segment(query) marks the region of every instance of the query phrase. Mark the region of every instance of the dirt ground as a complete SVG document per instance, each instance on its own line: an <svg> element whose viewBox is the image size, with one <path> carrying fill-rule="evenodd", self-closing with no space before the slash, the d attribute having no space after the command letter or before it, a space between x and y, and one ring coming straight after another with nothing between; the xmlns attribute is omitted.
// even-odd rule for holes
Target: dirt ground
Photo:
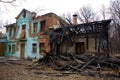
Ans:
<svg viewBox="0 0 120 80"><path fill-rule="evenodd" d="M60 74L63 73L63 71L61 72L62 71L57 71L47 67L41 68L29 68L31 67L27 66L31 64L31 61L21 60L16 61L15 59L15 61L11 61L4 63L6 62L0 62L0 80L120 80L117 78L103 78L90 76L86 76L79 74L72 73L66 74ZM65 73L67 73L66 71Z"/></svg>

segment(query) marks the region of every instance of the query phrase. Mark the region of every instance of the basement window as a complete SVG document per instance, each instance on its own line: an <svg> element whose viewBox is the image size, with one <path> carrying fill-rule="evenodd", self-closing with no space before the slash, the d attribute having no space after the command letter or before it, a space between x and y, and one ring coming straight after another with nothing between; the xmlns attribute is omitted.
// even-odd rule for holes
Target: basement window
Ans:
<svg viewBox="0 0 120 80"><path fill-rule="evenodd" d="M32 45L32 51L33 53L37 53L37 44L35 43L33 44Z"/></svg>
<svg viewBox="0 0 120 80"><path fill-rule="evenodd" d="M36 23L33 23L33 33L37 33L37 30L38 22L34 22Z"/></svg>

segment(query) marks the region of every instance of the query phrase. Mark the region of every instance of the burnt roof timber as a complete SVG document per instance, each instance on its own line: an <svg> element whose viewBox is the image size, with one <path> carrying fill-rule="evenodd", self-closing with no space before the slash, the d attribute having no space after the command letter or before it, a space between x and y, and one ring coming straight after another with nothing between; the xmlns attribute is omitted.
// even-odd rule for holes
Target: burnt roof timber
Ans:
<svg viewBox="0 0 120 80"><path fill-rule="evenodd" d="M106 20L102 21L98 21L87 23L75 25L73 25L66 27L62 27L55 30L56 32L60 30L64 30L68 31L70 35L78 35L89 34L94 34L103 33L107 33L108 31L108 26L111 21L112 20ZM76 34L76 33L77 33L78 34Z"/></svg>

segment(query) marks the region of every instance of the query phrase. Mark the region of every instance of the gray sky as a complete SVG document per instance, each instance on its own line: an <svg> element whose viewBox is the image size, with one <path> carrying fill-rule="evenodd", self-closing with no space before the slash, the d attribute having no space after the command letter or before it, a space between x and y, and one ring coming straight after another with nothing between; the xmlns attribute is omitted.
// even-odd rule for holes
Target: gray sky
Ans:
<svg viewBox="0 0 120 80"><path fill-rule="evenodd" d="M8 21L6 22L11 23L15 22L15 18L20 12L23 8L27 9L31 11L35 11L37 9L44 9L44 11L40 11L39 14L39 15L44 14L49 12L53 12L57 14L58 15L62 15L64 13L71 12L71 14L73 14L81 7L85 5L91 5L91 6L94 10L99 12L99 11L101 7L101 5L105 5L106 9L109 5L110 0L25 0L25 2L15 2L19 5L21 6L19 6L13 7L8 4L4 4L5 5L8 5L5 7L1 5L3 5L3 4L0 4L0 6L2 9L0 11L4 12L0 14L1 18L0 20L4 20L2 21L4 22ZM7 7L7 11L6 13L5 9Z"/></svg>

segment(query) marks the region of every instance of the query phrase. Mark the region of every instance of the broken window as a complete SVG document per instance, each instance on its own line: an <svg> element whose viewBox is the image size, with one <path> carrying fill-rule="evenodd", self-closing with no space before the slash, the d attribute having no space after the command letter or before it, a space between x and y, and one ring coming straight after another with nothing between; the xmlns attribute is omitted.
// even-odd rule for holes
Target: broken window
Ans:
<svg viewBox="0 0 120 80"><path fill-rule="evenodd" d="M8 52L11 52L11 45L8 45Z"/></svg>
<svg viewBox="0 0 120 80"><path fill-rule="evenodd" d="M37 31L38 22L34 22L36 23L33 23L33 33L36 33Z"/></svg>
<svg viewBox="0 0 120 80"><path fill-rule="evenodd" d="M32 45L32 51L33 53L37 53L37 44L35 43L33 44Z"/></svg>
<svg viewBox="0 0 120 80"><path fill-rule="evenodd" d="M22 25L22 30L20 36L20 38L25 38L26 36L26 24Z"/></svg>
<svg viewBox="0 0 120 80"><path fill-rule="evenodd" d="M39 48L40 48L40 52L41 54L43 49L44 51L44 47L45 43L40 43Z"/></svg>
<svg viewBox="0 0 120 80"><path fill-rule="evenodd" d="M15 52L15 44L13 44L12 47L12 52Z"/></svg>
<svg viewBox="0 0 120 80"><path fill-rule="evenodd" d="M44 20L40 22L41 24L41 31L45 31L45 27L46 21Z"/></svg>

